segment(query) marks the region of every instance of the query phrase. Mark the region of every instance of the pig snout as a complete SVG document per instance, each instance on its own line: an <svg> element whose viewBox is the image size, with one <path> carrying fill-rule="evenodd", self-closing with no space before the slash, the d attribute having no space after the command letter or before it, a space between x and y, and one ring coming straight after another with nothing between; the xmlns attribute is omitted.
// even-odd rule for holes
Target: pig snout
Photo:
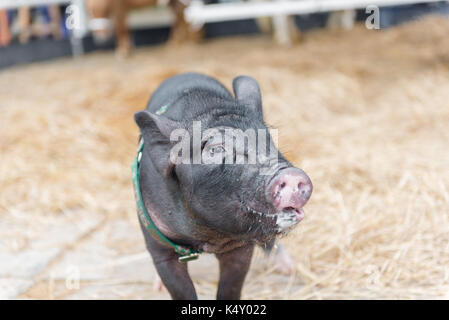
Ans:
<svg viewBox="0 0 449 320"><path fill-rule="evenodd" d="M311 180L301 169L295 168L288 168L279 171L273 179L269 182L267 190L267 200L279 211L289 211L294 210L303 216L302 208L310 198L313 188Z"/></svg>

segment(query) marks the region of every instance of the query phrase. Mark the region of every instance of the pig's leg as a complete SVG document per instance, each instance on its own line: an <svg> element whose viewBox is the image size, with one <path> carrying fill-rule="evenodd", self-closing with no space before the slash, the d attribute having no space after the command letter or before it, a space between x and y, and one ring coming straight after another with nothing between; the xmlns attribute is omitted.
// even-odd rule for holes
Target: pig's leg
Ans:
<svg viewBox="0 0 449 320"><path fill-rule="evenodd" d="M220 273L220 277L217 295L217 299L224 300L224 299L233 300L240 299L241 292L246 275L249 269L254 247L253 244L241 247L222 254L216 254L217 258L219 261Z"/></svg>
<svg viewBox="0 0 449 320"><path fill-rule="evenodd" d="M156 278L154 282L153 289L159 292L167 291L163 283L158 274L157 273L155 278Z"/></svg>
<svg viewBox="0 0 449 320"><path fill-rule="evenodd" d="M173 299L178 300L196 300L197 298L196 292L192 281L188 273L187 264L178 262L178 256L173 252L162 254L152 254L154 264L163 283Z"/></svg>
<svg viewBox="0 0 449 320"><path fill-rule="evenodd" d="M146 245L161 280L173 299L180 300L196 300L197 298L196 292L192 281L188 273L187 267L187 263L182 263L178 262L178 256L173 249L161 244L150 235L149 235L147 230L141 225L141 228L143 232Z"/></svg>

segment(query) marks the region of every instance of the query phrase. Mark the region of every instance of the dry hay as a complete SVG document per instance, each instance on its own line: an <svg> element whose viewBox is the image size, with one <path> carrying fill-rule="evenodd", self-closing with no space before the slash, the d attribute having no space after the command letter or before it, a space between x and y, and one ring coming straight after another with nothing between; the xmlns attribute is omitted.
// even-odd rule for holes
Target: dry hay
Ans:
<svg viewBox="0 0 449 320"><path fill-rule="evenodd" d="M434 17L386 31L372 31L359 27L350 32L317 31L307 34L304 43L289 49L280 49L262 37L235 38L210 41L199 46L185 46L175 50L164 47L140 49L128 61L116 61L111 53L92 54L76 61L70 59L7 70L0 75L0 209L1 219L20 214L39 219L78 209L104 214L109 219L119 216L136 221L129 166L136 148L137 129L132 120L132 114L145 106L150 94L164 78L179 72L192 71L204 72L217 77L229 86L232 78L239 74L250 74L259 80L262 89L267 122L280 130L280 146L290 160L307 172L314 182L314 193L306 209L306 219L284 242L295 259L296 273L289 280L289 287L276 286L273 271L257 268L250 276L244 291L244 298L287 298L291 299L414 298L449 297L449 84L449 20ZM198 291L214 290L216 283L198 282Z"/></svg>

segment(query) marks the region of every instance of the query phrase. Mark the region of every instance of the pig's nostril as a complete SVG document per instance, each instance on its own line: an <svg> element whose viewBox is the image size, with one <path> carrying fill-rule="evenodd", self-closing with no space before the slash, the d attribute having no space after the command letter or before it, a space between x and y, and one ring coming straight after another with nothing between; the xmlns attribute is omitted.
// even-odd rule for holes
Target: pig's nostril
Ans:
<svg viewBox="0 0 449 320"><path fill-rule="evenodd" d="M308 198L309 196L310 191L309 190L307 186L307 185L302 182L298 183L298 188L300 195L304 198Z"/></svg>
<svg viewBox="0 0 449 320"><path fill-rule="evenodd" d="M280 185L280 188L284 188L286 185L285 181L284 183L283 181Z"/></svg>

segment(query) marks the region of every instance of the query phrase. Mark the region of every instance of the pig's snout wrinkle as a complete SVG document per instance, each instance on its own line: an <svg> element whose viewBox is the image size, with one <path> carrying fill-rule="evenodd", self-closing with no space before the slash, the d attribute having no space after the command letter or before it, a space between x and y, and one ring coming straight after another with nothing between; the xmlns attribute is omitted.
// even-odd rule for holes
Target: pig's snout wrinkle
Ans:
<svg viewBox="0 0 449 320"><path fill-rule="evenodd" d="M313 187L311 180L303 171L297 168L288 168L280 171L277 174L270 182L267 189L267 195L268 201L272 203L275 208L279 211L286 210L294 210L299 211L306 203L309 199L312 193Z"/></svg>

